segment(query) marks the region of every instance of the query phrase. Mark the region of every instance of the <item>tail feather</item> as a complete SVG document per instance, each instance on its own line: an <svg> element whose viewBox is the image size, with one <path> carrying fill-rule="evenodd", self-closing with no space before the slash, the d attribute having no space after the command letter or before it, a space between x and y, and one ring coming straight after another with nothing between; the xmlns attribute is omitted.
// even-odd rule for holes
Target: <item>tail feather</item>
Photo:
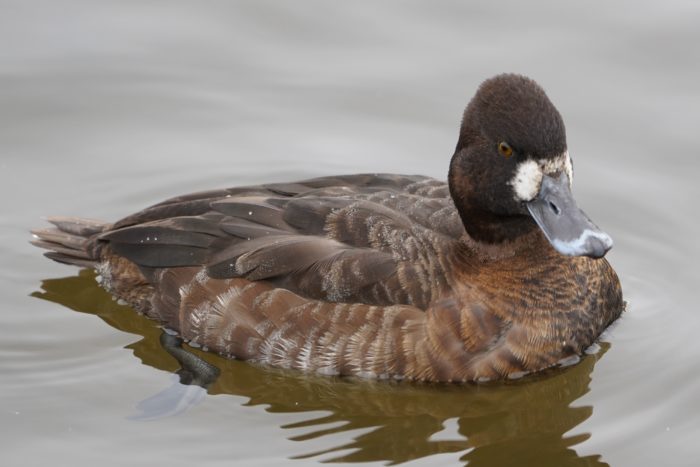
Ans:
<svg viewBox="0 0 700 467"><path fill-rule="evenodd" d="M56 226L55 228L39 229L31 231L35 238L30 242L34 245L47 250L45 256L58 262L85 267L94 268L99 263L99 255L94 247L93 237L107 229L109 223L88 219L65 217L52 217L47 220Z"/></svg>
<svg viewBox="0 0 700 467"><path fill-rule="evenodd" d="M49 245L54 244L60 245L72 250L80 250L84 248L87 239L73 234L70 234L55 228L50 228L48 229L40 229L32 230L31 233L40 240L36 240L31 243L42 248L50 249Z"/></svg>
<svg viewBox="0 0 700 467"><path fill-rule="evenodd" d="M40 240L32 240L30 243L40 248L41 248L65 255L83 259L90 260L91 256L86 249L73 248L69 246L65 246L59 243L50 242L39 239Z"/></svg>
<svg viewBox="0 0 700 467"><path fill-rule="evenodd" d="M57 227L60 231L82 237L88 237L104 231L108 224L103 221L93 219L59 216L53 216L46 219L51 223Z"/></svg>
<svg viewBox="0 0 700 467"><path fill-rule="evenodd" d="M93 269L97 267L99 261L92 259L83 259L61 253L56 252L52 251L44 252L44 256L53 260L60 263Z"/></svg>

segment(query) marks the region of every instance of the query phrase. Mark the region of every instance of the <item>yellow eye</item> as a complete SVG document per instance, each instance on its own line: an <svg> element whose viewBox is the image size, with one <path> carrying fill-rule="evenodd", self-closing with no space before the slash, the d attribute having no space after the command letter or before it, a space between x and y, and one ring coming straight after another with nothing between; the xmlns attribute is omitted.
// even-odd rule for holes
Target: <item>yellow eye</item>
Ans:
<svg viewBox="0 0 700 467"><path fill-rule="evenodd" d="M498 149L501 154L506 157L510 157L513 153L513 150L509 144L505 142L500 142L498 146Z"/></svg>

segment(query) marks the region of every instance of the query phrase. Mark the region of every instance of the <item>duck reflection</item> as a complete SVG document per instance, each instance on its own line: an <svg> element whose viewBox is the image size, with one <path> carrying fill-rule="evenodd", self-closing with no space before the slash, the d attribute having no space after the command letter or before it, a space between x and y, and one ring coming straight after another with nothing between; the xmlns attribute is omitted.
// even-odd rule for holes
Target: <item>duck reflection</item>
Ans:
<svg viewBox="0 0 700 467"><path fill-rule="evenodd" d="M254 366L243 362L230 360L184 345L180 339L166 333L154 322L113 301L109 295L96 285L93 271L83 270L76 276L42 281L42 291L34 292L33 296L61 304L74 310L96 315L119 330L140 335L144 338L128 346L144 364L174 373L176 381L172 387L140 403L135 418L146 419L175 414L196 403L208 393L237 395L249 398L247 405L266 404L269 412L288 413L314 412L310 419L280 427L294 433L289 439L301 442L351 431L352 441L301 456L335 462L387 461L395 464L435 454L465 452L460 459L471 466L607 466L596 456L579 457L573 447L589 438L588 434L565 436L592 414L591 406L571 407L574 402L588 392L593 366L610 345L605 343L597 355L585 357L577 366L516 382L484 385L423 385L411 383L362 381L309 375ZM319 410L329 414L319 417Z"/></svg>

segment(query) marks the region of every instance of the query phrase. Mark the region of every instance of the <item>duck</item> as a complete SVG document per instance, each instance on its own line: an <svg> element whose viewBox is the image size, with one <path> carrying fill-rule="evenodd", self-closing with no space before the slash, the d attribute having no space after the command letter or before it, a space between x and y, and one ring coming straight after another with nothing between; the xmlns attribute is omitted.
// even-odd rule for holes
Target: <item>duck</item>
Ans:
<svg viewBox="0 0 700 467"><path fill-rule="evenodd" d="M479 382L514 379L578 359L622 312L624 305L619 278L605 257L613 242L577 205L572 193L573 171L563 119L540 85L526 76L506 72L483 81L466 107L446 181L418 175L366 174L321 177L301 181L219 189L170 198L113 223L73 217L50 217L53 227L35 230L33 241L51 260L96 270L96 280L112 295L195 347L255 364L325 375L436 382Z"/></svg>

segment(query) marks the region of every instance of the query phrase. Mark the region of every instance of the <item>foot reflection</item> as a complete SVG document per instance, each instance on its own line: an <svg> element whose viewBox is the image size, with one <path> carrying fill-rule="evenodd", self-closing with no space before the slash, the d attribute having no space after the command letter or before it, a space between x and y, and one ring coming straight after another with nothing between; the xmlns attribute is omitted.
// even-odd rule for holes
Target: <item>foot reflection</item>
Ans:
<svg viewBox="0 0 700 467"><path fill-rule="evenodd" d="M130 419L143 421L160 419L180 414L203 401L211 384L216 380L220 373L218 368L195 355L182 347L183 339L164 331L160 335L160 343L163 349L176 359L181 367L176 373L172 385L156 394L138 403L136 407L138 413L129 417Z"/></svg>
<svg viewBox="0 0 700 467"><path fill-rule="evenodd" d="M390 382L374 382L322 377L260 367L224 358L184 346L178 338L163 332L156 323L118 304L96 284L92 272L84 270L77 276L42 281L42 290L32 295L58 303L78 311L97 315L111 326L123 331L140 335L144 338L128 346L144 364L176 374L178 379L174 386L142 402L135 418L146 419L160 418L182 412L208 394L232 394L249 398L248 405L266 404L269 412L296 413L314 412L313 417L304 421L281 426L290 432L290 439L302 442L327 439L337 440L342 433L346 442L316 450L299 457L335 462L385 461L399 463L435 454L465 452L460 459L471 466L607 466L596 456L579 457L573 447L588 438L588 434L565 436L592 414L592 406L572 407L573 403L587 392L594 363L608 349L609 344L601 344L602 352L585 358L578 365L514 383L497 383L489 385L424 385ZM319 418L318 411L329 413Z"/></svg>

